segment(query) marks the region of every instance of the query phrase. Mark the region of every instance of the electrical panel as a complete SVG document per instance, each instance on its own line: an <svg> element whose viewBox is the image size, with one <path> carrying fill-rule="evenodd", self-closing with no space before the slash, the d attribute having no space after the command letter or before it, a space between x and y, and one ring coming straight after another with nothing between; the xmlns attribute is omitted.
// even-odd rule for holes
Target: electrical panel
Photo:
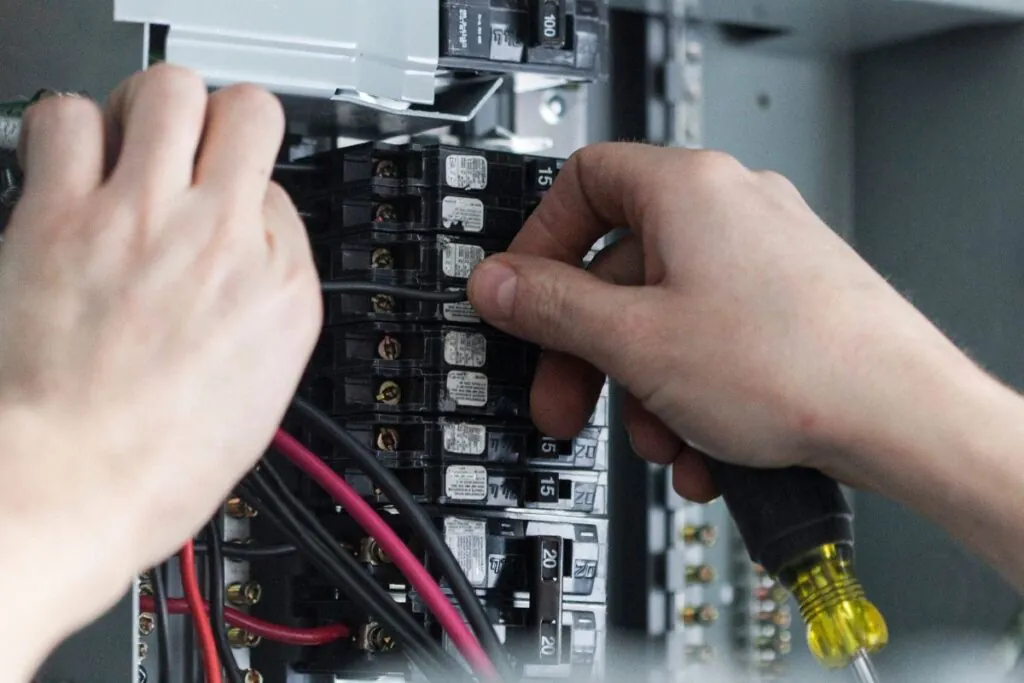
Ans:
<svg viewBox="0 0 1024 683"><path fill-rule="evenodd" d="M539 349L485 326L467 304L412 305L394 296L383 306L380 294L327 294L328 309L346 312L329 317L299 390L373 452L427 510L465 573L524 679L601 680L605 651L608 541L607 496L608 434L604 415L572 440L546 438L529 422L529 390ZM490 253L503 251L559 172L560 160L440 145L372 143L343 148L291 162L278 175L308 223L317 264L326 283L355 279L435 291L464 288L473 266ZM251 607L252 613L275 623L313 627L346 622L357 637L326 646L300 647L264 642L248 649L252 665L267 681L286 681L289 674L330 675L343 680L410 675L406 659L382 626L360 614L302 559L292 556L252 563L248 572L264 598ZM338 541L353 552L369 573L447 649L447 638L376 542L314 485L295 480L296 492ZM373 505L387 510L391 502L345 453L296 422L290 429ZM281 540L258 516L250 522L251 541L261 546ZM400 513L384 517L412 549L419 544Z"/></svg>

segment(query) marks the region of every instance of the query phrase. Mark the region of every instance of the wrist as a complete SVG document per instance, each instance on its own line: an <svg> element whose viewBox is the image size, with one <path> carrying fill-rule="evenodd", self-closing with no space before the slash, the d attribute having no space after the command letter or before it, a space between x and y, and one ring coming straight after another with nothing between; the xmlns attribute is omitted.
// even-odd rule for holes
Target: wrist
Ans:
<svg viewBox="0 0 1024 683"><path fill-rule="evenodd" d="M49 651L74 630L84 625L122 594L131 576L119 575L118 556L124 556L112 547L108 553L101 540L107 533L95 515L81 480L81 464L91 451L84 443L72 448L54 425L37 411L0 401L0 549L0 602L4 611L0 623L0 653L19 676L12 680L27 680Z"/></svg>
<svg viewBox="0 0 1024 683"><path fill-rule="evenodd" d="M876 406L876 419L845 443L843 451L853 455L844 462L836 462L834 475L897 501L942 525L945 529L1021 585L1024 550L1022 525L1016 515L1024 488L1024 400L961 354L937 354L929 349L904 363L904 373L883 401Z"/></svg>

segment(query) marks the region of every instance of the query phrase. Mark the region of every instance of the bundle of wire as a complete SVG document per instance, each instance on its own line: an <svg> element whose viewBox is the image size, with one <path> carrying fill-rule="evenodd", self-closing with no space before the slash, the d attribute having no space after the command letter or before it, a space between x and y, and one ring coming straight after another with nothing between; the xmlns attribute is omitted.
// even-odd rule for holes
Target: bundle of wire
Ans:
<svg viewBox="0 0 1024 683"><path fill-rule="evenodd" d="M405 522L424 546L429 556L433 558L485 650L501 681L514 681L516 677L502 645L462 568L430 517L391 471L379 462L373 452L321 411L301 397L294 397L292 404L293 412L311 428L346 451L404 517ZM380 519L369 505L349 486L345 480L291 436L279 430L273 446L333 496L394 560L399 555L411 554L386 523L376 524L373 519ZM411 584L426 597L435 593L437 583L422 578L418 571L412 575L403 570ZM436 615L452 605L439 597L428 603ZM460 619L455 631L448 631L452 639L463 636L464 623ZM408 562L422 566L414 556ZM460 648L468 661L469 656Z"/></svg>
<svg viewBox="0 0 1024 683"><path fill-rule="evenodd" d="M427 631L373 579L350 553L341 547L331 534L287 487L271 464L265 460L238 487L244 498L280 532L324 577L337 585L362 611L380 621L395 637L412 661L430 681L469 681L465 669L433 639Z"/></svg>

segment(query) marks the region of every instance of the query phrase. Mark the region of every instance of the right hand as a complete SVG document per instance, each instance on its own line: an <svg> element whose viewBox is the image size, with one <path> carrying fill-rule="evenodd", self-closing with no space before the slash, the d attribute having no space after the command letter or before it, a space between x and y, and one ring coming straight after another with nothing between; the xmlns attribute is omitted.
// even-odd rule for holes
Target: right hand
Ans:
<svg viewBox="0 0 1024 683"><path fill-rule="evenodd" d="M726 461L761 467L814 466L850 484L871 487L874 482L861 480L858 461L866 437L898 417L901 408L918 400L936 373L971 362L813 213L795 188L780 175L750 171L725 154L615 143L586 147L574 155L507 252L479 265L470 282L470 298L481 315L494 326L546 348L532 390L533 417L542 431L565 438L577 432L589 417L606 374L626 389L622 415L637 453L652 462L675 465L674 484L682 495L699 501L716 495L701 452ZM616 227L629 227L630 234L600 254L586 273L579 264L594 242Z"/></svg>

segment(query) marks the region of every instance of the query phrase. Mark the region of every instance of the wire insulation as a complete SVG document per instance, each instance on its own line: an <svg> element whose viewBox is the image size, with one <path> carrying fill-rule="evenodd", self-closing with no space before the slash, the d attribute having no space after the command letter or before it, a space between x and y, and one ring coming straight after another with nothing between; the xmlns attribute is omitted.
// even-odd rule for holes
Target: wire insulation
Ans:
<svg viewBox="0 0 1024 683"><path fill-rule="evenodd" d="M369 615L373 615L390 629L410 657L430 680L462 680L458 673L464 673L460 665L431 638L428 632L394 601L387 591L369 576L363 567L336 542L322 524L305 512L306 521L300 521L292 508L264 478L260 471L254 471L237 487L243 496L292 542L299 546L306 558L326 576L344 590L347 595Z"/></svg>
<svg viewBox="0 0 1024 683"><path fill-rule="evenodd" d="M264 546L228 541L221 544L222 555L228 559L239 560L251 560L281 557L296 554L297 548L293 545L288 544L268 545ZM208 547L206 543L195 543L195 551L197 555L204 555L208 553Z"/></svg>
<svg viewBox="0 0 1024 683"><path fill-rule="evenodd" d="M221 550L221 535L216 518L208 523L205 533L209 550L206 560L209 585L209 599L207 606L222 667L227 679L231 683L245 683L244 676L237 664L231 644L228 638L225 611L224 559Z"/></svg>
<svg viewBox="0 0 1024 683"><path fill-rule="evenodd" d="M459 303L467 300L466 290L440 291L419 289L390 284L367 281L331 281L321 283L321 290L325 293L370 294L384 294L414 300L443 303Z"/></svg>
<svg viewBox="0 0 1024 683"><path fill-rule="evenodd" d="M186 600L192 612L192 618L199 640L203 660L206 683L223 683L213 631L210 622L206 613L195 565L195 556L193 543L190 539L180 551L180 570L183 589Z"/></svg>
<svg viewBox="0 0 1024 683"><path fill-rule="evenodd" d="M293 411L311 428L350 454L357 464L386 495L389 501L398 509L429 555L436 561L441 573L446 579L465 616L500 674L500 679L507 683L518 680L506 652L464 571L430 517L389 469L380 463L375 454L323 412L306 399L296 396L292 402ZM317 457L319 469L333 474L332 470Z"/></svg>
<svg viewBox="0 0 1024 683"><path fill-rule="evenodd" d="M478 674L489 680L498 680L498 674L492 661L439 586L407 546L373 508L342 478L289 434L278 429L273 441L274 447L330 494L332 498L346 510L366 532L376 540L422 598L465 659Z"/></svg>
<svg viewBox="0 0 1024 683"><path fill-rule="evenodd" d="M269 641L298 646L317 646L327 644L350 637L351 631L346 625L336 625L308 628L290 627L271 623L225 605L224 609L226 622L231 625L245 630ZM167 602L170 613L176 615L191 614L191 610L186 600L181 598L169 598ZM144 612L155 608L154 598L143 596L140 600L140 607ZM204 608L208 611L210 606L204 603Z"/></svg>

